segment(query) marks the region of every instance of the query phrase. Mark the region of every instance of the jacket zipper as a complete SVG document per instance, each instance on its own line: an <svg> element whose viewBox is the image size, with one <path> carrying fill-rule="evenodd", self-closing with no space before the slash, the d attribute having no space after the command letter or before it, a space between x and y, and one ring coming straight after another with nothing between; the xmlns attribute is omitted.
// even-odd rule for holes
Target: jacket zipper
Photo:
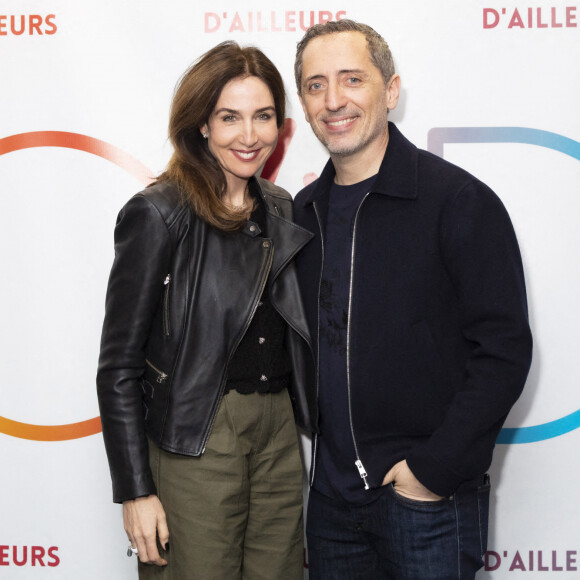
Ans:
<svg viewBox="0 0 580 580"><path fill-rule="evenodd" d="M166 337L170 336L169 310L169 293L171 278L171 274L167 274L167 275L164 281L165 288L163 302L163 323L164 333Z"/></svg>
<svg viewBox="0 0 580 580"><path fill-rule="evenodd" d="M354 430L352 415L351 390L350 359L351 325L352 299L354 275L354 257L356 240L358 216L362 205L371 192L368 192L361 201L357 209L354 220L352 245L351 248L351 260L348 307L347 322L347 343L346 347L347 367L347 388L349 412L349 419L351 432L356 458L355 465L364 483L364 490L370 489L367 479L368 475L360 458Z"/></svg>
<svg viewBox="0 0 580 580"><path fill-rule="evenodd" d="M227 370L232 357L246 333L257 309L268 278L273 259L273 250L271 250L268 257L268 261L264 276L261 281L259 290L249 318L246 323L240 336L236 342L233 348L229 353L225 368ZM214 423L217 413L217 407L213 411L211 421L203 436L201 455L205 452L206 445ZM219 389L219 395L217 399L217 406L220 402L221 401L227 378L227 372L224 372ZM264 238L262 244L267 241L272 247L272 241Z"/></svg>
<svg viewBox="0 0 580 580"><path fill-rule="evenodd" d="M316 399L318 402L319 394L320 344L320 297L322 281L322 275L325 256L324 234L323 233L322 225L316 203L313 203L314 210L317 218L320 232L322 257L318 288L317 329L317 350L316 373ZM311 469L310 484L313 485L316 466L316 462L318 443L318 434L315 432L314 437L312 457L312 465Z"/></svg>
<svg viewBox="0 0 580 580"><path fill-rule="evenodd" d="M150 367L156 372L158 376L156 380L156 382L161 384L167 379L168 375L164 372L159 369L154 365L147 359L145 360L146 364Z"/></svg>

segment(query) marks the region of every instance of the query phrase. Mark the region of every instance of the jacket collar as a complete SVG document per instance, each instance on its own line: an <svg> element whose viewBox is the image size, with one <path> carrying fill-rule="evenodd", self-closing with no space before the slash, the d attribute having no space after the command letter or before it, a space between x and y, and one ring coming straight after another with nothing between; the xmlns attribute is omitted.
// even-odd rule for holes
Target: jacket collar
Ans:
<svg viewBox="0 0 580 580"><path fill-rule="evenodd" d="M415 199L418 194L418 150L411 142L406 139L393 123L388 122L389 136L388 145L376 178L371 188L370 192L406 199ZM307 194L303 201L304 205L308 205L327 196L335 175L334 165L330 159L324 168L322 173L313 189Z"/></svg>
<svg viewBox="0 0 580 580"><path fill-rule="evenodd" d="M290 220L282 216L280 210L273 197L264 192L257 179L253 178L249 183L253 195L259 196L260 202L264 204L266 209L266 231L267 239L271 239L274 244L274 252L271 270L271 279L275 279L279 273L288 263L315 235ZM257 237L261 232L259 225L249 220L242 232L251 237ZM286 204L290 205L292 201L288 200Z"/></svg>

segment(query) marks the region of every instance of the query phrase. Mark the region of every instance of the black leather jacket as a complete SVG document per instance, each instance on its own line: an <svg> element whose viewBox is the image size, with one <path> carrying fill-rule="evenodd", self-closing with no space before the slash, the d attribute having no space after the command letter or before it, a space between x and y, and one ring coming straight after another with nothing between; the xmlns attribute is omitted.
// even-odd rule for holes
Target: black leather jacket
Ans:
<svg viewBox="0 0 580 580"><path fill-rule="evenodd" d="M286 345L293 367L290 393L298 425L308 431L316 431L316 408L314 388L314 361L304 312L300 299L293 257L313 237L309 232L292 222L292 200L287 192L262 179L251 179L253 194L261 195L266 202L268 238L261 238L259 226L249 221L242 233L231 234L220 232L199 219L191 209L180 203L178 191L171 183L159 183L134 196L119 213L115 233L115 258L109 281L97 379L97 388L105 443L112 477L114 502L156 493L148 461L147 436L164 450L196 457L203 453L224 388L228 363L250 322L267 280L272 303L288 324Z"/></svg>

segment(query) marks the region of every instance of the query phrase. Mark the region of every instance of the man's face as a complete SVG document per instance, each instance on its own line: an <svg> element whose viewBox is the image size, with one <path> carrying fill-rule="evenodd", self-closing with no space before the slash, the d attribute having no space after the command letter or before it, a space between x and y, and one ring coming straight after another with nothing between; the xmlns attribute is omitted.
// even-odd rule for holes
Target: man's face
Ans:
<svg viewBox="0 0 580 580"><path fill-rule="evenodd" d="M303 53L302 88L301 102L307 121L317 137L334 157L348 157L362 153L381 153L388 142L387 121L387 110L395 107L398 99L400 79L395 74L386 86L378 68L372 63L364 34L357 32L340 32L317 37L309 43Z"/></svg>

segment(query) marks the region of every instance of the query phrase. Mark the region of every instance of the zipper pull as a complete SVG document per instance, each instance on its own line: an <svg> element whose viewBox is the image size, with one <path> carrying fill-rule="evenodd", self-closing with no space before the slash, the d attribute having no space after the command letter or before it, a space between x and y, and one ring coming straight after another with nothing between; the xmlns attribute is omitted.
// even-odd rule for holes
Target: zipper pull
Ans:
<svg viewBox="0 0 580 580"><path fill-rule="evenodd" d="M159 373L157 378L156 381L157 382L160 384L161 384L166 380L168 375L166 373L162 372L160 373Z"/></svg>
<svg viewBox="0 0 580 580"><path fill-rule="evenodd" d="M359 472L360 477L363 479L365 486L364 484L364 489L366 490L370 489L367 480L368 475L360 459L355 460L355 464Z"/></svg>
<svg viewBox="0 0 580 580"><path fill-rule="evenodd" d="M164 285L168 285L170 283L171 279L171 274L168 274L165 279L164 281Z"/></svg>

